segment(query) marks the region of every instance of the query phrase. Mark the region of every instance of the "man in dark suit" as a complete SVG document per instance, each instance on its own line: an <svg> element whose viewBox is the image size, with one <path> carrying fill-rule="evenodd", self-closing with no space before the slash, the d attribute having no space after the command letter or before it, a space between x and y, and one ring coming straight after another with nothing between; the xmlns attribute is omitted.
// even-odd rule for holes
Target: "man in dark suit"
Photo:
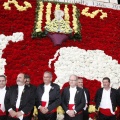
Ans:
<svg viewBox="0 0 120 120"><path fill-rule="evenodd" d="M119 107L120 105L120 86L117 91L118 99L117 97L118 105Z"/></svg>
<svg viewBox="0 0 120 120"><path fill-rule="evenodd" d="M104 77L106 78L103 78L102 82L103 84L103 88L100 88L97 92L95 97L96 109L96 113L98 112L98 108L99 110L98 116L99 120L116 120L115 111L115 110L117 106L117 93L116 89L111 88L110 85L110 79L108 77Z"/></svg>
<svg viewBox="0 0 120 120"><path fill-rule="evenodd" d="M84 91L85 99L86 103L84 108L83 109L83 120L88 120L89 119L88 106L89 108L90 95L89 90L83 86L84 82L83 84L83 79L82 78L78 78L78 85L77 83L78 87L79 87L83 89Z"/></svg>
<svg viewBox="0 0 120 120"><path fill-rule="evenodd" d="M62 93L62 106L65 112L65 120L83 120L83 109L85 105L85 98L83 89L82 89L78 87L77 88L78 77L75 75L71 75L69 79L69 81L70 87L68 87L64 88L63 92Z"/></svg>
<svg viewBox="0 0 120 120"><path fill-rule="evenodd" d="M33 89L34 93L36 93L36 86L32 85L31 83L31 79L29 75L27 74L25 74L25 78L26 80L25 84L32 89ZM34 110L34 106L31 112L30 117L32 120Z"/></svg>
<svg viewBox="0 0 120 120"><path fill-rule="evenodd" d="M117 90L117 102L118 106L117 109L118 107L117 119L118 120L120 120L120 86Z"/></svg>
<svg viewBox="0 0 120 120"><path fill-rule="evenodd" d="M0 75L0 120L6 120L7 118L7 113L5 109L4 101L6 93L6 92L8 89L6 86L7 81L5 75Z"/></svg>
<svg viewBox="0 0 120 120"><path fill-rule="evenodd" d="M38 120L56 120L57 116L56 110L58 106L59 106L61 102L60 89L58 85L54 83L52 83L52 73L48 71L46 71L45 73L44 71L43 80L44 83L38 86L36 94L36 105L38 109Z"/></svg>
<svg viewBox="0 0 120 120"><path fill-rule="evenodd" d="M17 82L17 85L10 87L9 91L6 93L5 102L5 107L8 112L9 112L8 119L6 120L18 120L18 117L21 120L30 120L30 114L33 107L35 103L35 95L34 90L29 87L30 86L25 85L26 80L25 78L25 74L23 73L19 73L21 74L18 74L16 82Z"/></svg>

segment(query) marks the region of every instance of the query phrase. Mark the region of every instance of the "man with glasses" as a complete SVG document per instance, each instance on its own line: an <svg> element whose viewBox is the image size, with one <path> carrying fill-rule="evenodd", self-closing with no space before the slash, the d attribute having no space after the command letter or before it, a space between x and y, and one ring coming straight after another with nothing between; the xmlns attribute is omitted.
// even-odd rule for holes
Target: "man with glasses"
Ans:
<svg viewBox="0 0 120 120"><path fill-rule="evenodd" d="M5 109L4 101L6 93L6 92L8 89L6 86L7 81L5 76L4 75L0 75L0 120L6 120L7 118L7 113Z"/></svg>
<svg viewBox="0 0 120 120"><path fill-rule="evenodd" d="M82 89L78 87L77 88L78 78L76 75L71 75L69 79L69 85L71 86L64 88L64 89L62 93L62 106L65 112L65 120L83 120L83 109L85 105L85 98L83 89Z"/></svg>
<svg viewBox="0 0 120 120"><path fill-rule="evenodd" d="M60 104L61 102L60 89L58 85L54 83L52 83L52 73L48 71L46 71L45 73L44 71L43 77L43 81L44 83L38 86L36 94L36 103L38 110L38 120L56 120L57 116L56 109Z"/></svg>

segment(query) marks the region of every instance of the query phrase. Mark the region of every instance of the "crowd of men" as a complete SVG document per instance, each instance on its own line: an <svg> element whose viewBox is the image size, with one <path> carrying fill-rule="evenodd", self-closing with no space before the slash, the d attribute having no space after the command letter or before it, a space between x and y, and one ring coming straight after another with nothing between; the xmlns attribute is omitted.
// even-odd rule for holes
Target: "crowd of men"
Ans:
<svg viewBox="0 0 120 120"><path fill-rule="evenodd" d="M63 109L65 112L64 116L64 120L87 120L89 119L88 106L89 108L90 95L88 89L84 88L83 83L84 82L82 78L79 78L75 75L71 75L69 78L69 86L64 88L64 90L60 94L60 89L58 85L52 82L52 73L48 71L45 71L43 75L43 84L41 84L37 87L33 86L35 85L30 84L30 76L26 74L22 73L19 73L16 80L16 85L10 87L6 87L7 80L5 75L0 75L0 120L31 120L32 118L34 106L36 106L38 110L38 120L56 120L57 118L57 112L56 114L57 107L61 105ZM115 113L117 105L118 106L120 106L120 89L117 90L110 87L110 78L106 77L102 79L103 87L104 88L100 88L97 92L95 97L96 109L96 115L98 120L114 120L118 119L115 117L117 117Z"/></svg>

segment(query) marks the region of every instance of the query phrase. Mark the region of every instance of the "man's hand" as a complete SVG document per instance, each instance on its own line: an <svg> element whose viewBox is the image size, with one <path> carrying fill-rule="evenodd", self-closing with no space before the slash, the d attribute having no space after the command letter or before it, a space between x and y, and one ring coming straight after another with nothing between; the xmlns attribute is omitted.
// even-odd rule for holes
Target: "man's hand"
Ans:
<svg viewBox="0 0 120 120"><path fill-rule="evenodd" d="M43 112L41 113L46 114L46 108L41 106L40 108L40 112Z"/></svg>
<svg viewBox="0 0 120 120"><path fill-rule="evenodd" d="M20 111L16 113L16 117L18 118L24 114Z"/></svg>
<svg viewBox="0 0 120 120"><path fill-rule="evenodd" d="M48 108L45 108L45 114L49 111Z"/></svg>
<svg viewBox="0 0 120 120"><path fill-rule="evenodd" d="M75 117L75 115L74 110L70 110L66 113L71 117Z"/></svg>
<svg viewBox="0 0 120 120"><path fill-rule="evenodd" d="M11 117L15 117L17 113L13 110L10 110L9 113Z"/></svg>
<svg viewBox="0 0 120 120"><path fill-rule="evenodd" d="M97 119L99 116L99 111L95 111L95 118Z"/></svg>

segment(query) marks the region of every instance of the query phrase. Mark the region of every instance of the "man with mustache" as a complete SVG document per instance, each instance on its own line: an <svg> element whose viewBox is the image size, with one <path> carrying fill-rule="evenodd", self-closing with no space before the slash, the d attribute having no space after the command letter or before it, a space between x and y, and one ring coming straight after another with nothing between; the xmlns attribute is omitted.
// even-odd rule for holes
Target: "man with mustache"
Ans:
<svg viewBox="0 0 120 120"><path fill-rule="evenodd" d="M0 120L6 120L7 118L7 113L5 109L4 101L6 93L6 92L8 89L6 86L7 81L5 75L0 75Z"/></svg>
<svg viewBox="0 0 120 120"><path fill-rule="evenodd" d="M21 74L18 74L16 81L17 85L10 87L9 91L6 93L5 102L5 107L8 112L9 112L8 119L6 120L30 120L30 116L31 110L32 110L35 103L35 95L34 90L29 87L30 86L25 85L26 80L25 78L25 74L23 73L19 73Z"/></svg>

